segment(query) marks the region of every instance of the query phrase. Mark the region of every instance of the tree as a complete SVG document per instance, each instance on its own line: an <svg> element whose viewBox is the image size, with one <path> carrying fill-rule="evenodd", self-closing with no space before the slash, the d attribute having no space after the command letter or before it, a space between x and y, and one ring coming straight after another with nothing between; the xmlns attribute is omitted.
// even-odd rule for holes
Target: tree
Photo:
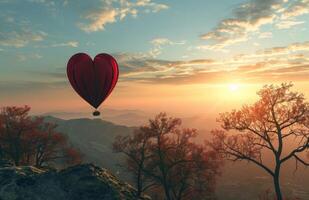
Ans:
<svg viewBox="0 0 309 200"><path fill-rule="evenodd" d="M0 114L0 151L3 158L11 160L17 165L33 165L40 167L54 163L62 159L64 161L71 164L80 162L81 160L78 151L69 146L67 139L63 134L57 132L55 124L46 123L42 117L30 117L29 115L30 107L27 106L23 107L2 107Z"/></svg>
<svg viewBox="0 0 309 200"><path fill-rule="evenodd" d="M260 98L256 103L250 106L243 106L240 110L236 110L221 114L218 120L222 125L223 130L213 130L214 139L211 144L214 149L229 159L236 161L246 160L256 165L272 176L277 200L283 200L280 184L280 172L281 168L288 160L295 159L297 165L299 163L308 167L309 163L305 161L304 153L309 150L309 105L302 94L290 91L292 84L288 84L284 83L279 86L267 85L257 93ZM273 157L274 165L266 164L264 158L266 151L270 152ZM238 132L237 134L230 131L232 130ZM289 139L293 138L295 142Z"/></svg>
<svg viewBox="0 0 309 200"><path fill-rule="evenodd" d="M142 193L151 187L155 186L143 172L146 168L146 161L150 158L151 154L149 148L150 142L150 138L146 136L143 132L144 127L140 127L139 130L135 131L134 136L117 136L113 144L113 148L115 152L120 153L118 152L124 153L127 157L126 163L127 165L127 169L135 175L133 176L134 180L137 190L137 197L141 197Z"/></svg>
<svg viewBox="0 0 309 200"><path fill-rule="evenodd" d="M136 184L140 195L143 192L152 188L158 190L162 190L165 199L170 200L197 199L210 199L214 197L214 193L215 177L219 174L219 170L221 162L216 152L208 150L206 145L200 145L193 142L193 139L198 135L195 129L181 129L181 120L177 118L169 118L165 113L161 113L153 119L149 120L149 125L140 127L132 136L118 136L114 144L114 149L118 152L123 152L127 157L127 167L134 175Z"/></svg>
<svg viewBox="0 0 309 200"><path fill-rule="evenodd" d="M67 139L63 134L56 131L57 125L51 123L43 122L39 128L39 131L34 131L32 135L28 137L26 142L32 150L27 151L33 155L35 166L42 167L43 165L52 163L56 161L61 161L66 164L73 165L81 162L81 156L79 152L74 148L69 146Z"/></svg>
<svg viewBox="0 0 309 200"><path fill-rule="evenodd" d="M16 165L20 165L22 161L22 156L26 151L27 145L25 145L25 140L26 135L30 135L34 131L35 131L37 126L40 124L39 119L32 120L28 115L29 111L30 111L30 107L27 106L23 107L6 107L1 109L0 118L1 125L2 129L1 128L0 136L1 148L4 156L8 157L13 160Z"/></svg>

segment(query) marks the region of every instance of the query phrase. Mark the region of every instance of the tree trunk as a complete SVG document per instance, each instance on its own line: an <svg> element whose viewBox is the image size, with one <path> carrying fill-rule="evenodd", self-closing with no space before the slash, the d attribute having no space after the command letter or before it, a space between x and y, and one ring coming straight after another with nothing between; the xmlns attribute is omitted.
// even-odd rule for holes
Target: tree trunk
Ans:
<svg viewBox="0 0 309 200"><path fill-rule="evenodd" d="M170 189L168 185L166 171L165 173L164 165L163 167L161 162L161 167L160 167L162 175L163 183L164 190L165 192L166 200L171 200L170 193Z"/></svg>
<svg viewBox="0 0 309 200"><path fill-rule="evenodd" d="M142 170L138 169L137 180L137 197L141 197L142 190L141 175L141 171Z"/></svg>
<svg viewBox="0 0 309 200"><path fill-rule="evenodd" d="M276 200L283 200L283 199L280 186L280 181L279 177L280 173L279 174L280 170L280 167L278 170L276 167L276 172L273 178L274 182L274 184L276 195Z"/></svg>
<svg viewBox="0 0 309 200"><path fill-rule="evenodd" d="M167 200L171 200L171 199L168 186L165 184L164 183L164 188L166 199Z"/></svg>
<svg viewBox="0 0 309 200"><path fill-rule="evenodd" d="M20 156L19 151L16 147L14 154L15 154L13 159L16 166L20 166Z"/></svg>
<svg viewBox="0 0 309 200"><path fill-rule="evenodd" d="M162 175L162 181L161 183L163 187L165 194L165 200L171 200L170 193L170 189L167 182L167 179L164 167L161 166L160 168Z"/></svg>

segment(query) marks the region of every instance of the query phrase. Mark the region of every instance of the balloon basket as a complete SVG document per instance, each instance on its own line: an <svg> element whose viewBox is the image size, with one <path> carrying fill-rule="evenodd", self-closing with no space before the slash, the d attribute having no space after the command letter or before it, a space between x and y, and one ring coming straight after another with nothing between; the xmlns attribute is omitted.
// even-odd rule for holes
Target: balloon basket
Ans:
<svg viewBox="0 0 309 200"><path fill-rule="evenodd" d="M93 116L100 116L100 112L97 110L96 109L93 113Z"/></svg>

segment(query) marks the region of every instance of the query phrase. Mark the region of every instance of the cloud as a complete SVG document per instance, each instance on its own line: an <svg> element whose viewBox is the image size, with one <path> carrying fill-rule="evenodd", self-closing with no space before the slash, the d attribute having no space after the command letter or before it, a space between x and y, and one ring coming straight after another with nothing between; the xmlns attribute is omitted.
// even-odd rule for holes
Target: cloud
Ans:
<svg viewBox="0 0 309 200"><path fill-rule="evenodd" d="M50 8L54 8L58 5L62 5L64 7L68 5L69 4L69 0L27 0L28 2L33 3L41 4ZM52 9L52 11L56 11L54 10Z"/></svg>
<svg viewBox="0 0 309 200"><path fill-rule="evenodd" d="M294 0L296 1L292 1L288 7L282 12L282 19L285 19L294 18L301 15L309 13L309 0Z"/></svg>
<svg viewBox="0 0 309 200"><path fill-rule="evenodd" d="M306 41L302 43L293 43L287 46L278 47L268 48L261 51L261 50L257 52L257 55L263 55L263 56L267 55L272 56L277 55L290 54L299 51L309 51L309 41Z"/></svg>
<svg viewBox="0 0 309 200"><path fill-rule="evenodd" d="M201 50L205 50L218 51L226 53L229 52L229 51L223 48L227 43L223 44L219 44L209 45L200 45L195 47L196 49Z"/></svg>
<svg viewBox="0 0 309 200"><path fill-rule="evenodd" d="M186 41L182 40L184 41L177 41L179 42L172 41L167 38L155 38L149 42L155 46L171 45L182 45L186 43Z"/></svg>
<svg viewBox="0 0 309 200"><path fill-rule="evenodd" d="M247 3L242 4L234 10L232 18L228 18L223 20L219 23L215 29L205 34L201 35L201 38L205 40L212 40L215 44L211 46L213 49L222 48L230 45L248 40L249 34L251 32L257 31L263 25L267 24L272 23L275 17L274 12L274 7L279 4L279 0L254 0Z"/></svg>
<svg viewBox="0 0 309 200"><path fill-rule="evenodd" d="M12 47L19 48L24 47L30 44L31 43L41 42L41 41L45 40L48 35L47 33L41 30L35 30L32 26L33 24L26 18L19 16L18 17L16 12L9 9L5 9L0 15L0 21L1 25L0 34L0 47ZM15 4L11 6L16 6L17 1L10 1L9 3Z"/></svg>
<svg viewBox="0 0 309 200"><path fill-rule="evenodd" d="M47 11L54 17L58 16L61 13L59 13L61 5L62 6L64 6L65 2L65 0L26 0L33 5L30 6L34 6L34 4L36 4L41 8L35 8L38 9L42 9L42 7L45 7L46 11Z"/></svg>
<svg viewBox="0 0 309 200"><path fill-rule="evenodd" d="M179 45L183 45L187 42L185 41L180 41L174 42L176 41L171 41L170 39L166 38L155 38L149 42L154 46L144 55L144 57L148 57L149 56L153 58L154 58L161 54L162 52L163 47L166 46Z"/></svg>
<svg viewBox="0 0 309 200"><path fill-rule="evenodd" d="M263 38L261 39L266 38L272 38L272 32L262 32L259 34L259 38Z"/></svg>
<svg viewBox="0 0 309 200"><path fill-rule="evenodd" d="M14 47L18 48L23 47L27 45L31 42L34 42L43 41L44 39L47 35L48 34L42 31L34 32L27 30L21 30L21 32L14 31L10 32L0 32L0 46Z"/></svg>
<svg viewBox="0 0 309 200"><path fill-rule="evenodd" d="M74 48L78 47L79 43L76 41L67 41L69 42L61 43L52 44L51 47L74 47Z"/></svg>
<svg viewBox="0 0 309 200"><path fill-rule="evenodd" d="M155 38L150 41L150 44L152 44L152 46L147 52L133 53L119 53L115 54L116 58L124 62L135 60L144 60L153 59L160 55L162 53L162 49L167 46L179 45L183 45L186 44L186 41L182 40L183 41L173 41L167 38Z"/></svg>
<svg viewBox="0 0 309 200"><path fill-rule="evenodd" d="M273 75L275 80L282 80L287 79L290 74L291 76L291 81L305 80L305 76L309 77L309 61L307 52L309 51L309 41L299 43L293 43L289 45L258 50L255 54L246 54L237 56L231 59L223 60L204 59L181 61L162 60L158 59L152 59L145 57L135 56L131 54L114 55L118 60L121 67L122 76L122 81L135 81L149 83L181 84L206 83L214 83L220 81L235 80L253 82L264 81L266 77L271 79L271 75ZM169 43L162 40L158 43Z"/></svg>
<svg viewBox="0 0 309 200"><path fill-rule="evenodd" d="M18 54L17 57L18 61L23 62L21 61L25 61L30 59L34 60L32 59L41 59L42 57L40 54L36 53L32 54Z"/></svg>
<svg viewBox="0 0 309 200"><path fill-rule="evenodd" d="M120 68L120 82L135 82L151 84L212 84L230 81L236 81L252 83L263 82L266 80L279 81L308 81L309 73L309 60L308 56L309 50L309 41L299 43L292 43L286 46L280 46L258 50L253 54L245 54L226 59L204 59L182 60L168 60L153 58L142 53L116 53L112 54L116 59ZM30 72L34 78L37 76L44 80L52 82L66 81L66 69L62 67L53 70L49 69L45 71L38 71ZM170 43L162 40L154 43L166 44Z"/></svg>
<svg viewBox="0 0 309 200"><path fill-rule="evenodd" d="M5 17L5 21L9 23L11 23L15 22L15 18L10 16L6 16L8 17Z"/></svg>
<svg viewBox="0 0 309 200"><path fill-rule="evenodd" d="M28 0L28 2L35 3L43 4L47 6L55 6L55 1L49 0Z"/></svg>
<svg viewBox="0 0 309 200"><path fill-rule="evenodd" d="M289 58L293 59L297 59L304 58L304 54L299 52L308 52L309 50L309 41L304 41L306 42L298 43L293 43L286 46L277 46L275 47L258 50L255 53L251 54L241 54L234 56L234 58L243 62L247 60L251 60L262 59L266 60L270 58L279 57L281 57L281 59L289 59ZM286 55L283 57L281 56Z"/></svg>
<svg viewBox="0 0 309 200"><path fill-rule="evenodd" d="M120 82L135 82L147 84L166 84L170 85L193 84L215 84L232 81L247 83L265 83L265 79L274 82L283 82L287 80L295 82L300 81L308 81L309 71L309 63L299 63L287 62L279 68L276 64L280 64L280 61L275 60L263 62L258 62L251 65L239 65L237 68L229 69L224 66L215 70L206 69L213 61L196 61L192 60L184 62L180 61L149 60L145 60L139 62L141 68L137 67L130 72L124 72L123 65L120 64ZM53 72L49 73L44 72L40 73L37 73L37 76L44 77L46 81L0 81L0 87L1 93L0 95L29 93L29 90L34 91L43 91L68 87L69 85L64 72ZM201 64L204 69L196 69L188 67L184 67L183 65L193 66L195 61Z"/></svg>
<svg viewBox="0 0 309 200"><path fill-rule="evenodd" d="M309 64L302 64L295 66L291 66L290 67L288 63L285 67L271 69L271 65L266 62L263 64L258 63L254 66L258 66L261 70L250 70L242 68L229 70L205 71L206 72L200 71L195 73L189 74L179 74L175 76L165 77L155 77L143 80L145 83L169 84L213 84L225 82L230 81L237 81L249 83L257 83L261 82L265 83L265 80L277 81L280 82L288 80L291 81L308 81L309 71Z"/></svg>
<svg viewBox="0 0 309 200"><path fill-rule="evenodd" d="M248 40L257 33L259 33L260 28L264 25L269 24L274 24L276 28L281 29L287 29L293 26L299 25L305 23L302 21L298 21L293 18L309 13L309 0L297 0L293 1L279 0L252 0L252 1L245 3L239 5L232 13L232 17L224 19L218 23L216 27L211 31L201 35L200 38L207 41L211 42L211 44L205 45L203 49L207 48L209 50L216 50L224 48L237 43L243 42ZM265 38L271 35L261 33L257 35L260 38Z"/></svg>
<svg viewBox="0 0 309 200"><path fill-rule="evenodd" d="M231 81L238 81L246 83L263 83L267 80L282 82L287 80L295 82L300 81L308 81L309 71L309 63L299 63L287 62L283 64L282 62L275 60L260 62L255 63L251 65L239 65L238 67L231 69L226 68L226 66L212 70L207 68L212 62L202 60L198 61L203 68L195 69L188 66L194 65L194 60L184 62L180 61L148 60L144 60L139 63L141 67L131 68L129 73L124 71L124 65L120 64L120 82L137 82L147 84L178 84L216 84ZM46 80L51 80L48 82L20 82L17 84L4 84L0 82L0 88L5 88L5 90L24 90L27 88L37 89L56 88L67 86L68 84L64 73L49 73L41 74L37 74L46 77ZM187 67L183 65L188 65Z"/></svg>
<svg viewBox="0 0 309 200"><path fill-rule="evenodd" d="M91 24L79 24L79 26L83 31L88 32L93 32L101 30L104 30L105 25L108 23L112 23L116 22L116 18L117 14L116 15L116 10L107 8L101 8L103 9L99 10L96 12L91 13L85 16L84 18L92 22L89 23Z"/></svg>
<svg viewBox="0 0 309 200"><path fill-rule="evenodd" d="M155 46L160 46L170 44L174 43L173 42L166 38L156 38L152 40L149 42Z"/></svg>
<svg viewBox="0 0 309 200"><path fill-rule="evenodd" d="M136 74L147 72L145 73L150 73L160 71L160 66L164 66L170 61L168 61L153 59L148 55L148 57L142 54L122 53L120 54L113 54L113 55L117 60L119 64L120 68L120 70L123 76L128 77L132 75L133 74L138 75Z"/></svg>
<svg viewBox="0 0 309 200"><path fill-rule="evenodd" d="M69 4L69 0L64 0L63 2L63 6L67 6Z"/></svg>
<svg viewBox="0 0 309 200"><path fill-rule="evenodd" d="M143 12L153 12L155 13L168 8L168 6L164 4L156 3L151 0L138 0L134 2L127 0L103 0L101 7L94 10L91 10L81 17L88 22L78 23L78 27L82 29L83 31L88 32L93 32L97 31L104 30L106 25L110 23L114 23L118 21L122 20L129 16L137 17L138 13Z"/></svg>
<svg viewBox="0 0 309 200"><path fill-rule="evenodd" d="M284 20L286 21L282 21L276 24L276 27L279 29L288 29L294 26L299 25L305 23L304 21L298 21Z"/></svg>

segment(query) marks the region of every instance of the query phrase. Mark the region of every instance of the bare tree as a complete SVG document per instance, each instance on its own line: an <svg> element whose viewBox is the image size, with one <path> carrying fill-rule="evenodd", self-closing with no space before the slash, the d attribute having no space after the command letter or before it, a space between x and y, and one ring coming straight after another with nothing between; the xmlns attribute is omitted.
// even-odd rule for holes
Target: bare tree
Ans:
<svg viewBox="0 0 309 200"><path fill-rule="evenodd" d="M120 153L124 153L127 157L126 163L127 165L127 169L132 172L137 190L137 197L141 197L142 193L148 189L157 185L150 181L148 177L143 173L146 168L146 163L151 155L149 150L150 140L148 136L143 134L144 127L140 127L139 129L135 131L133 136L117 136L113 144L113 148L114 152Z"/></svg>
<svg viewBox="0 0 309 200"><path fill-rule="evenodd" d="M309 150L309 105L302 94L290 90L293 84L282 84L279 86L267 85L258 92L260 99L254 104L250 106L244 106L239 110L234 110L231 112L221 114L218 120L226 131L218 130L213 130L214 139L211 144L213 148L229 159L235 161L246 160L258 166L272 176L277 199L283 200L280 184L280 172L282 165L291 159L295 159L296 164L300 163L305 166L309 166L309 162L305 161L304 153ZM265 151L269 151L273 155L274 165L263 163ZM295 142L291 141L290 138L293 138ZM231 130L238 132L234 134Z"/></svg>
<svg viewBox="0 0 309 200"><path fill-rule="evenodd" d="M133 136L118 137L114 144L114 149L127 155L127 159L128 169L134 173L135 178L138 191L143 192L154 187L156 191L161 190L162 194L161 199L172 200L199 199L213 199L214 195L215 178L219 173L221 163L217 153L208 149L206 145L198 145L192 141L197 135L196 129L183 129L180 127L181 123L181 119L167 117L166 113L161 113L153 119L149 120L149 124L140 128Z"/></svg>

